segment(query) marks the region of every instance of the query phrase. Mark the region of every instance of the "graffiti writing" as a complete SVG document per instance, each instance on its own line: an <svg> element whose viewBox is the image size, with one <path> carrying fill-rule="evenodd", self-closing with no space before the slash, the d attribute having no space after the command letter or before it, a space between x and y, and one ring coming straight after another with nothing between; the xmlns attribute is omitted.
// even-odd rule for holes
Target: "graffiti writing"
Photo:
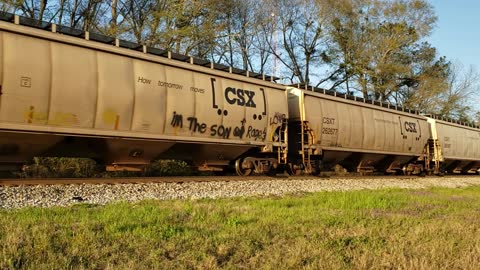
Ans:
<svg viewBox="0 0 480 270"><path fill-rule="evenodd" d="M259 140L264 141L266 137L266 132L265 128L264 130L257 129L251 126L248 127L246 138L252 138L256 140Z"/></svg>
<svg viewBox="0 0 480 270"><path fill-rule="evenodd" d="M273 125L282 124L284 120L286 117L287 116L283 113L276 112L273 117L270 117L270 125Z"/></svg>
<svg viewBox="0 0 480 270"><path fill-rule="evenodd" d="M176 114L175 110L173 113L173 116L171 121L171 125L174 127L178 127L182 128L183 126L183 119L182 115Z"/></svg>
<svg viewBox="0 0 480 270"><path fill-rule="evenodd" d="M244 118L241 122L241 127L235 127L233 135L238 138L242 139L245 132L245 125L246 121Z"/></svg>
<svg viewBox="0 0 480 270"><path fill-rule="evenodd" d="M207 134L212 137L218 137L224 139L237 138L239 139L248 138L256 140L265 140L266 136L266 129L258 129L251 126L246 127L246 121L247 120L243 119L238 126L228 126L215 124L210 126L208 124L201 121L196 117L187 117L188 125L188 130L194 133ZM172 127L176 127L183 128L183 115L173 112L172 119L170 123Z"/></svg>
<svg viewBox="0 0 480 270"><path fill-rule="evenodd" d="M216 136L220 137L224 139L228 139L230 136L232 129L232 127L226 127L222 125L212 125L210 129L210 136L214 137Z"/></svg>
<svg viewBox="0 0 480 270"><path fill-rule="evenodd" d="M205 123L200 123L196 117L190 117L186 119L189 121L189 130L194 132L205 133L207 129L207 124Z"/></svg>

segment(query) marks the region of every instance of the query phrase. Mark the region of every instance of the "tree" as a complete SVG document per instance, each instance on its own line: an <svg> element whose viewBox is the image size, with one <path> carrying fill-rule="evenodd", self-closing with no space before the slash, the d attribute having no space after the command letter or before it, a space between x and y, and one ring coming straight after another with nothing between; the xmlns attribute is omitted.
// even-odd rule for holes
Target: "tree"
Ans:
<svg viewBox="0 0 480 270"><path fill-rule="evenodd" d="M269 30L273 37L265 40L269 45L271 54L278 59L286 70L285 74L292 83L311 84L312 67L319 67L322 61L322 57L324 47L322 43L324 35L321 17L319 20L317 6L314 1L306 0L308 1L298 0L291 1L283 0L266 1L264 7L272 14L271 20L264 30L267 34Z"/></svg>
<svg viewBox="0 0 480 270"><path fill-rule="evenodd" d="M417 80L422 78L415 69L415 62L416 58L412 56L424 37L428 35L432 29L436 20L432 7L423 0L395 1L365 0L319 0L320 14L328 18L328 30L332 43L330 59L334 59L332 63L337 69L343 71L340 78L333 78L346 83L347 91L355 90L359 92L366 98L384 101L393 101L407 80ZM415 78L410 77L415 74Z"/></svg>
<svg viewBox="0 0 480 270"><path fill-rule="evenodd" d="M404 77L399 78L398 88L393 97L393 101L397 104L400 104L408 108L431 113L437 110L438 105L441 101L440 97L448 87L448 83L447 79L450 73L450 67L451 63L444 57L437 58L437 51L429 44L425 42L414 46L409 51L404 54L405 60L410 66L408 73L403 74Z"/></svg>
<svg viewBox="0 0 480 270"><path fill-rule="evenodd" d="M473 103L473 97L477 97L480 92L480 82L479 84L480 74L471 66L466 69L459 63L450 65L449 69L448 84L445 90L440 95L440 101L436 113L439 115L467 122L471 121L475 117L472 117Z"/></svg>

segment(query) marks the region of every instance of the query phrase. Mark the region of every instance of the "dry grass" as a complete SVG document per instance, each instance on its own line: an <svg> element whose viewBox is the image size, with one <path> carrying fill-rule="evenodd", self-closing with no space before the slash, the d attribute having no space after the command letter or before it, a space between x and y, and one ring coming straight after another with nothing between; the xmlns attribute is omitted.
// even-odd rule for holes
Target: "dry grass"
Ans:
<svg viewBox="0 0 480 270"><path fill-rule="evenodd" d="M471 187L464 189L396 190L337 192L326 192L299 196L262 198L186 201L147 201L135 204L122 203L104 206L84 205L68 208L40 209L26 209L11 211L0 211L0 269L240 269L392 269L476 269L480 261L480 187Z"/></svg>

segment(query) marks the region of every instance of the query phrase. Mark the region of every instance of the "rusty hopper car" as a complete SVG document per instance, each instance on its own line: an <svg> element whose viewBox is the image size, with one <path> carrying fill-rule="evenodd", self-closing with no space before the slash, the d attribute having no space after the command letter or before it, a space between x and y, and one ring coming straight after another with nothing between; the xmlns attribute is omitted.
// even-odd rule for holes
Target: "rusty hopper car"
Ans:
<svg viewBox="0 0 480 270"><path fill-rule="evenodd" d="M0 113L0 164L6 168L23 164L36 155L49 156L74 156L89 157L105 162L109 170L139 169L156 157L191 160L198 169L211 170L220 170L235 161L240 174L248 174L254 171L265 172L286 161L286 126L283 122L288 116L286 93L285 87L266 80L262 75L229 69L222 71L213 63L133 44L51 24L40 25L47 30L19 25L23 19L15 15L10 22L0 21L0 76L1 90Z"/></svg>
<svg viewBox="0 0 480 270"><path fill-rule="evenodd" d="M431 132L431 139L429 142L430 147L429 150L432 157L432 161L439 172L456 173L476 173L480 168L480 130L477 128L461 125L454 122L450 122L429 117L428 121Z"/></svg>
<svg viewBox="0 0 480 270"><path fill-rule="evenodd" d="M368 172L378 171L391 172L419 173L424 169L425 149L429 134L428 124L426 118L419 115L398 110L394 107L384 107L365 102L360 102L346 98L341 98L291 87L288 89L289 115L289 158L292 163L294 170L299 168L314 173L318 171L320 161L325 164L340 164L349 171Z"/></svg>

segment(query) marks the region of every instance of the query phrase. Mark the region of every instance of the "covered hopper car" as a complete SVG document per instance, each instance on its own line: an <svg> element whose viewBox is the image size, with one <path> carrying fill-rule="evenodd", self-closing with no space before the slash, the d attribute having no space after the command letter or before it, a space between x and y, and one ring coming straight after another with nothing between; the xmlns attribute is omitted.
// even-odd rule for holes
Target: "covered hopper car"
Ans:
<svg viewBox="0 0 480 270"><path fill-rule="evenodd" d="M35 156L64 156L89 157L105 163L107 170L140 170L155 158L169 158L186 160L200 170L222 171L228 166L233 166L239 175L276 172L280 167L292 174L303 172L317 174L323 169L338 164L351 171L417 174L421 173L462 172L475 173L480 167L480 129L474 128L413 113L397 107L345 95L341 97L313 89L287 86L275 83L276 78L216 64L211 62L92 33L53 24L31 20L7 13L0 13L0 170L11 170L17 168Z"/></svg>
<svg viewBox="0 0 480 270"><path fill-rule="evenodd" d="M237 161L246 164L240 173L248 173L253 168L260 172L268 171L277 166L278 155L288 147L281 137L283 121L288 118L286 90L283 86L265 80L253 78L251 73L242 75L221 71L213 64L139 45L135 51L132 44L85 32L78 33L84 38L77 38L75 30L48 25L51 31L18 25L21 18L13 16L14 23L0 22L0 75L2 88L0 106L0 163L6 167L22 164L37 155L54 156L77 156L90 157L106 163L109 170L127 170L140 168L159 157L191 160L193 165L202 170L220 170L247 152L257 155ZM130 49L119 46L127 44Z"/></svg>

